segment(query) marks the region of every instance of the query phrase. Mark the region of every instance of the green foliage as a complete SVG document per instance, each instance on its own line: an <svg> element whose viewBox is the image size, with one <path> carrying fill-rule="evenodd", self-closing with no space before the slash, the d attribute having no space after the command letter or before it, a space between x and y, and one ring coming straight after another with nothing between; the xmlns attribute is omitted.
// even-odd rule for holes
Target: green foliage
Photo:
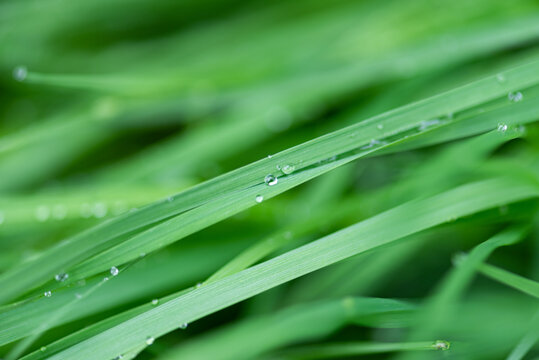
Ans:
<svg viewBox="0 0 539 360"><path fill-rule="evenodd" d="M310 359L360 357L427 359L524 359L538 354L539 204L539 8L534 1L339 1L302 0L289 2L191 1L114 1L72 2L31 0L0 3L0 97L0 357L8 359Z"/></svg>

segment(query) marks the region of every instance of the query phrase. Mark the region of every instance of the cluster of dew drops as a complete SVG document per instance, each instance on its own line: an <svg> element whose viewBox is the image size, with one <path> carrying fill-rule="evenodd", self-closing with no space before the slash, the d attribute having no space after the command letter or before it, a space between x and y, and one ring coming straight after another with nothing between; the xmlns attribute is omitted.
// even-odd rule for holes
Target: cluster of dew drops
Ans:
<svg viewBox="0 0 539 360"><path fill-rule="evenodd" d="M295 170L295 166L290 164L286 164L282 166L277 165L277 170L281 171L284 175L288 175L294 172ZM268 186L272 186L277 185L279 180L278 177L277 177L272 174L269 174L264 177L264 183ZM264 200L264 196L259 194L255 196L255 201L256 203L260 203ZM273 157L270 155L268 155L268 159L269 158Z"/></svg>
<svg viewBox="0 0 539 360"><path fill-rule="evenodd" d="M80 204L79 215L83 218L98 218L96 219L104 218L109 213L115 216L129 211L130 209L127 203L123 201L117 201L110 205L103 202L87 203L87 202ZM34 217L37 222L46 222L49 220L63 220L67 218L70 211L69 207L63 204L56 204L54 205L39 205L35 207L34 213ZM0 226L6 221L6 214L2 211L0 211Z"/></svg>

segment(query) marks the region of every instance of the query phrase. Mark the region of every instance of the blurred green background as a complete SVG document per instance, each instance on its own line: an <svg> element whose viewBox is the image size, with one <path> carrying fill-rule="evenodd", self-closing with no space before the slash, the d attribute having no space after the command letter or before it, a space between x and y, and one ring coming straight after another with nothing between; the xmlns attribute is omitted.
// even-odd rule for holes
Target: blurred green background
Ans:
<svg viewBox="0 0 539 360"><path fill-rule="evenodd" d="M0 2L0 273L34 257L63 239L117 215L177 193L196 184L311 139L378 114L522 64L539 60L539 5L538 1L454 0L327 1L103 0L7 0ZM524 138L485 143L472 139L362 159L191 236L140 261L114 283L104 285L36 342L34 349L112 315L201 282L250 245L279 231L301 232L293 245L279 249L279 253L413 199L428 196L492 173L503 173L509 164L538 170L539 136L536 124L529 124ZM527 201L484 212L422 233L403 243L353 258L271 290L165 336L139 355L139 359L165 358L174 347L203 341L222 326L232 326L291 306L352 295L384 297L420 302L435 291L457 252L467 251L511 222L531 224L527 240L494 254L489 262L526 277L539 280L539 226L536 201ZM525 333L537 305L536 299L479 276L469 290L459 319L444 333L457 341L474 341L459 359L503 359ZM322 337L326 341L406 341L406 331L356 324L337 326ZM221 358L218 352L196 357L196 349L182 358ZM250 346L232 339L222 341L231 348ZM393 354L367 355L371 359L397 357ZM44 309L27 317L48 317ZM7 353L14 344L5 344L0 353ZM437 351L432 358L451 356ZM345 209L325 222L327 215Z"/></svg>

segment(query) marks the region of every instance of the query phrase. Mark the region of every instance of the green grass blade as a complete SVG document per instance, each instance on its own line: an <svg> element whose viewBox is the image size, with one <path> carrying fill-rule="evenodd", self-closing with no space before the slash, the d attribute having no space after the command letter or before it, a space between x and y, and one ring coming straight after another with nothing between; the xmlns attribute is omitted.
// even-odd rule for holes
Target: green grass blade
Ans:
<svg viewBox="0 0 539 360"><path fill-rule="evenodd" d="M539 298L539 282L532 280L510 272L492 265L486 264L482 264L479 268L480 273L494 280L534 297Z"/></svg>
<svg viewBox="0 0 539 360"><path fill-rule="evenodd" d="M75 354L90 359L114 357L126 350L145 342L148 336L158 337L178 327L183 323L188 323L283 283L351 256L392 242L405 236L454 219L496 206L539 196L538 185L509 179L500 178L466 185L430 198L410 202L362 222L258 265L197 289L100 333L50 357L52 359L71 359ZM499 196L492 197L493 192Z"/></svg>

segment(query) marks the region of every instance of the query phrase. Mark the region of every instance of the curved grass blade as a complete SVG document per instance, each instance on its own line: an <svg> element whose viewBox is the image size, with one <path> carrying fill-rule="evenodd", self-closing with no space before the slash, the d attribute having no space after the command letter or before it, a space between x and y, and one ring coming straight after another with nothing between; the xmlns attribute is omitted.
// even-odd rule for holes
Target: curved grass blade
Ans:
<svg viewBox="0 0 539 360"><path fill-rule="evenodd" d="M299 360L336 358L358 356L370 354L376 354L392 352L410 352L440 350L449 350L449 343L442 340L435 341L388 343L384 342L380 343L374 342L361 342L339 343L313 345L295 348L283 352L275 357L269 357L269 359L297 359Z"/></svg>
<svg viewBox="0 0 539 360"><path fill-rule="evenodd" d="M286 345L298 342L319 339L331 334L354 319L353 323L362 323L362 318L368 315L369 321L366 326L383 326L385 317L399 317L408 314L416 308L412 305L404 302L388 299L365 298L346 298L342 300L334 300L297 305L280 311L274 314L251 318L202 336L170 351L162 357L167 360L184 359L198 360L217 358L224 360L259 358L262 354ZM378 315L384 315L379 322ZM248 347L242 346L248 342Z"/></svg>
<svg viewBox="0 0 539 360"><path fill-rule="evenodd" d="M479 272L483 275L488 277L503 284L508 286L534 297L539 298L539 282L529 279L492 265L486 264L482 264L479 268Z"/></svg>
<svg viewBox="0 0 539 360"><path fill-rule="evenodd" d="M89 359L111 358L124 351L144 343L148 335L156 338L178 327L182 324L191 322L276 286L346 258L392 242L411 234L440 224L455 218L472 214L496 206L539 196L539 184L515 179L498 178L462 186L426 199L413 201L385 212L367 220L238 273L201 287L169 301L51 356L50 359L69 359L76 355ZM499 196L493 197L493 192Z"/></svg>
<svg viewBox="0 0 539 360"><path fill-rule="evenodd" d="M528 87L539 82L539 61L503 73L506 81L500 84L493 76L419 102L408 105L316 139L277 154L271 158L262 160L209 181L184 192L172 199L173 201L154 204L134 213L126 214L80 234L51 249L34 261L28 262L10 270L0 276L0 287L4 289L0 296L0 303L22 294L30 287L42 283L59 272L64 271L76 264L118 244L120 236L191 209L186 215L191 216L197 211L204 214L200 207L212 199L216 200L211 203L212 221L199 221L191 227L191 232L197 227L205 227L255 204L251 199L260 193L269 198L322 173L361 156L357 154L346 161L337 161L329 165L312 168L310 173L306 170L320 161L369 145L372 139L379 139L404 133L419 128L422 122L444 114L457 112L506 95L510 91ZM287 176L282 179L288 186L279 186L264 190L263 178L268 174L274 173L276 165L293 165L299 172L298 176ZM177 240L190 233L182 228L178 231L172 232L174 223L161 225L162 231L169 234L168 242ZM122 260L127 261L139 255L129 250L129 254L125 253ZM239 198L243 199L242 205L231 209L229 204L237 202ZM139 251L143 244L136 244L135 251ZM154 241L152 245L154 249L161 245ZM188 219L179 221L183 227ZM366 149L363 153L369 153L375 149ZM129 244L130 249L134 241L121 244ZM378 125L383 125L383 130L379 129Z"/></svg>

